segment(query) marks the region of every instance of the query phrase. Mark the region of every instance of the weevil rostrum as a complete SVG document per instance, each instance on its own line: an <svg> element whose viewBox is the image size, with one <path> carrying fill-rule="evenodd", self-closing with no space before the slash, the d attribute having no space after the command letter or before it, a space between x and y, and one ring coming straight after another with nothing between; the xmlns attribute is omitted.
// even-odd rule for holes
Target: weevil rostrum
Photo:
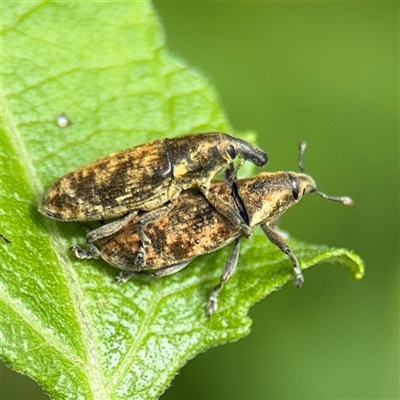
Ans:
<svg viewBox="0 0 400 400"><path fill-rule="evenodd" d="M263 166L269 161L265 152L245 141L220 132L194 134L172 139L162 139L111 154L99 160L68 173L50 187L39 206L39 211L48 217L62 221L91 221L120 218L92 231L86 236L89 252L76 247L76 255L81 258L89 257L98 251L92 243L117 232L134 219L138 229L141 245L136 257L136 264L139 270L145 266L145 249L150 243L149 237L144 234L143 227L167 214L174 206L181 192L190 188L198 188L213 207L230 220L241 227L247 236L251 236L251 230L233 208L215 195L209 189L211 181L216 174L229 165L237 158L248 160L258 166ZM140 218L135 218L140 210Z"/></svg>
<svg viewBox="0 0 400 400"><path fill-rule="evenodd" d="M219 284L212 290L207 305L207 312L209 316L217 309L217 295L232 274L238 262L240 240L244 235L240 227L216 211L200 191L184 191L179 197L174 208L162 218L146 226L145 230L152 243L146 249L147 262L143 272L158 277L174 274L184 268L197 256L215 251L234 241L234 247L221 275ZM302 157L305 147L304 142L300 147L299 165L301 173L285 172L261 173L253 178L212 182L210 188L212 193L232 206L248 226L253 227L260 225L269 240L288 256L292 265L294 284L298 287L302 286L304 279L297 259L284 239L275 228L277 219L289 208L298 203L305 194L315 192L326 199L337 201L350 206L353 201L347 197L337 197L329 196L317 190L315 182L311 177L305 174L302 165ZM118 275L117 280L126 281L138 272L135 259L140 247L140 239L137 222L141 216L138 216L116 234L100 240L101 251L93 257L100 257L110 264L124 271Z"/></svg>

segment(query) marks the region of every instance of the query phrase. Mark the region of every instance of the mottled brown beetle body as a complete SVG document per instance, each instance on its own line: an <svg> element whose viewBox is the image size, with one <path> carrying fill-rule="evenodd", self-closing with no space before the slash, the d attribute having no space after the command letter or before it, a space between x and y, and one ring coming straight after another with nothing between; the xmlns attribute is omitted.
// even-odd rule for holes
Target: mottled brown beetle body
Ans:
<svg viewBox="0 0 400 400"><path fill-rule="evenodd" d="M230 164L237 156L250 161L259 166L267 164L267 156L263 151L240 139L235 138L223 133L204 133L172 139L162 139L112 154L67 174L50 187L39 206L39 211L50 218L65 221L91 221L117 218L135 210L148 211L153 210L169 201L176 199L181 191L193 187L208 186L214 175Z"/></svg>
<svg viewBox="0 0 400 400"><path fill-rule="evenodd" d="M208 316L217 309L217 295L233 272L238 260L240 239L243 235L242 229L215 210L200 192L187 191L181 194L173 210L167 215L146 227L146 234L151 240L151 245L146 249L147 263L143 272L151 273L155 276L165 276L178 272L197 256L215 251L235 241L235 245L222 273L219 284L212 291L207 306ZM346 197L331 197L317 190L314 180L304 173L286 172L277 172L273 173L262 173L252 178L211 183L210 191L231 206L248 226L253 227L260 225L269 240L288 256L292 264L295 285L300 287L304 281L298 261L281 235L274 229L277 220L286 210L299 202L304 194L315 192L324 198L340 202L346 205L352 205L352 200ZM118 276L118 280L126 281L138 271L135 258L140 246L137 221L132 220L124 229L115 234L100 241L101 249L99 256L112 265L125 271ZM299 167L303 171L301 158L306 145L302 143L300 147Z"/></svg>
<svg viewBox="0 0 400 400"><path fill-rule="evenodd" d="M197 256L215 251L227 245L242 235L240 227L228 220L213 208L200 192L188 191L181 194L176 205L170 213L154 223L147 225L145 229L146 234L151 240L151 245L146 248L147 260L145 271L151 271L190 260ZM235 182L237 193L242 201L245 208L247 222L251 228L263 223L272 223L289 208L297 203L304 193L308 193L316 187L314 181L306 175L289 172L277 172L273 173L262 173L252 178L240 179ZM101 241L101 256L104 260L120 269L135 271L136 267L134 262L135 254L141 245L137 232L137 225L134 220L116 234ZM214 195L219 196L233 207L239 211L235 196L232 192L232 187L227 181L212 182L210 189ZM292 188L292 179L296 179L300 186L299 197L294 198Z"/></svg>
<svg viewBox="0 0 400 400"><path fill-rule="evenodd" d="M147 262L144 271L153 271L165 267L190 260L199 255L215 251L231 242L242 233L240 227L228 220L213 208L200 191L185 191L179 197L177 203L171 212L156 222L146 226L145 231L152 243L146 249ZM140 246L140 241L136 221L132 220L123 230L110 237L101 240L101 256L104 260L118 268L130 271L136 271L135 258ZM234 206L233 198L231 194L231 187L225 182L212 182L211 191Z"/></svg>
<svg viewBox="0 0 400 400"><path fill-rule="evenodd" d="M179 138L158 140L139 146L112 154L67 174L54 184L46 193L39 207L39 211L50 218L65 221L87 221L123 218L98 228L87 235L88 251L75 247L75 254L81 258L89 258L96 255L99 251L91 244L95 241L113 234L121 229L134 218L139 211L148 212L137 219L142 246L137 255L136 262L140 270L146 263L145 247L151 242L142 230L144 226L160 218L171 210L181 191L195 187L201 191L213 207L240 227L248 237L251 233L250 228L244 223L235 210L209 191L210 182L217 173L228 166L237 158L249 160L259 167L265 165L268 160L267 155L261 150L242 140L223 133L214 132L190 135Z"/></svg>

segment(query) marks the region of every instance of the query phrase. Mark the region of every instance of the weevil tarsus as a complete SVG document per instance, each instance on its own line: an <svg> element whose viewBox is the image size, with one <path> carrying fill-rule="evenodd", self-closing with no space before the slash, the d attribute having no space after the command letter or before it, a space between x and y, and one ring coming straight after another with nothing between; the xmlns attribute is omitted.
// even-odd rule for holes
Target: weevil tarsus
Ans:
<svg viewBox="0 0 400 400"><path fill-rule="evenodd" d="M261 224L262 229L269 240L281 250L282 252L288 256L292 264L293 273L294 281L294 285L297 287L301 287L304 282L304 277L300 269L298 260L297 259L292 252L289 246L285 241L281 235L277 232L264 223L265 224Z"/></svg>
<svg viewBox="0 0 400 400"><path fill-rule="evenodd" d="M121 272L115 277L115 280L119 283L125 283L131 278L135 275L139 274L138 273L137 271L130 271L126 270Z"/></svg>
<svg viewBox="0 0 400 400"><path fill-rule="evenodd" d="M141 242L141 244L137 252L134 263L137 267L138 272L139 272L145 267L146 263L146 252L145 247L143 244L143 242Z"/></svg>
<svg viewBox="0 0 400 400"><path fill-rule="evenodd" d="M74 253L77 258L82 259L99 259L101 256L101 254L97 247L90 243L88 245L88 250L83 250L80 246L74 245L70 247L70 250Z"/></svg>
<svg viewBox="0 0 400 400"><path fill-rule="evenodd" d="M236 238L234 246L232 252L227 262L221 275L219 284L214 287L210 294L206 309L207 309L207 314L209 318L217 309L218 307L218 295L221 290L230 277L233 273L237 265L238 261L239 254L240 248L240 238Z"/></svg>

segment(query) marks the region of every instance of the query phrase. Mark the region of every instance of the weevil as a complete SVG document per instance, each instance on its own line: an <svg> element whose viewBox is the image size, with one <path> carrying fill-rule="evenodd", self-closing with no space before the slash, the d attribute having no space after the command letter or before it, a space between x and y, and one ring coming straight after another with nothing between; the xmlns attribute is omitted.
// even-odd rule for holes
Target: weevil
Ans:
<svg viewBox="0 0 400 400"><path fill-rule="evenodd" d="M179 197L173 210L162 218L146 226L146 232L152 243L146 250L147 263L143 272L151 274L156 278L173 274L184 268L197 256L215 251L233 242L234 247L221 275L219 284L212 290L207 305L207 315L213 314L217 308L217 300L218 294L235 269L238 261L240 241L244 235L239 226L228 219L213 208L200 191L184 191ZM285 172L261 173L255 177L243 179L233 179L211 183L210 190L214 195L222 199L233 207L247 225L253 228L259 224L269 240L288 256L291 261L295 286L301 287L304 282L304 278L299 266L299 262L282 236L275 228L277 219L289 208L298 203L305 194L315 192L324 198L348 205L353 204L349 197L334 197L317 190L315 181L303 172L302 157L305 147L303 142L300 147L299 165L301 173ZM138 216L117 233L101 240L101 252L95 256L100 257L110 264L124 271L118 275L117 280L126 281L138 272L134 259L140 247L140 237L138 233Z"/></svg>
<svg viewBox="0 0 400 400"><path fill-rule="evenodd" d="M258 166L263 166L269 161L265 152L245 141L220 132L212 132L185 136L179 138L158 140L122 151L117 152L68 173L50 187L39 206L39 211L48 217L62 221L93 221L120 218L90 232L86 237L89 251L76 247L76 255L81 258L87 258L98 252L92 242L116 233L132 220L141 210L140 219L134 219L139 228L139 234L142 245L137 253L136 262L139 270L146 265L145 249L150 243L148 236L143 232L143 227L167 214L174 206L181 192L192 187L198 188L214 208L243 229L247 236L251 236L251 230L233 208L212 193L209 189L211 181L216 174L229 165L237 158L248 160Z"/></svg>

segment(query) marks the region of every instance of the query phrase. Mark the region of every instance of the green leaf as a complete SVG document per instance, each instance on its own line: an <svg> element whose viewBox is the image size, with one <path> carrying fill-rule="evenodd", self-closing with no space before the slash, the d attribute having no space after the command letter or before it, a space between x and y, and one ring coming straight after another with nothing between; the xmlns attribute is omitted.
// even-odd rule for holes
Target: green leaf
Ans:
<svg viewBox="0 0 400 400"><path fill-rule="evenodd" d="M232 131L213 89L204 77L167 53L163 32L149 2L79 2L38 2L5 2L2 7L3 73L3 94L1 146L1 232L0 242L1 280L1 356L10 367L35 379L55 399L155 399L163 393L181 366L197 354L213 346L238 339L249 333L251 322L247 315L250 306L291 279L291 268L288 259L257 230L250 240L243 242L237 271L220 294L218 312L208 320L204 309L210 289L216 284L229 253L230 248L197 259L180 273L158 280L136 278L123 286L115 284L114 277L117 271L101 261L79 261L68 252L70 243L82 243L86 232L82 224L55 223L38 214L37 205L46 187L66 172L116 150L133 146L153 139L211 130ZM289 240L304 269L323 261L342 265L355 280L363 276L363 262L351 252L306 244ZM73 124L63 128L57 125L56 118L64 112ZM254 134L245 134L245 139L254 141Z"/></svg>

